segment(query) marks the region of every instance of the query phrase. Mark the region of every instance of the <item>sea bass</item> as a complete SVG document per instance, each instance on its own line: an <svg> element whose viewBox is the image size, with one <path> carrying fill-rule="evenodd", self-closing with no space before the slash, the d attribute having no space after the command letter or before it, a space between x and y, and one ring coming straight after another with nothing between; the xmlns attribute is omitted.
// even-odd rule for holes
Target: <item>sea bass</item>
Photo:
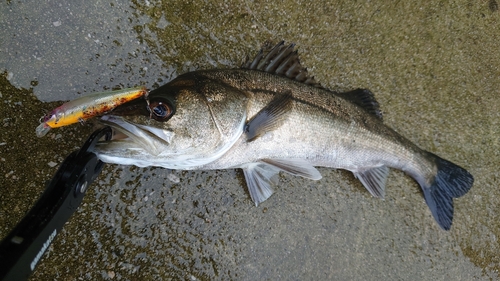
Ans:
<svg viewBox="0 0 500 281"><path fill-rule="evenodd" d="M103 162L143 167L152 166L186 170L243 169L251 198L256 205L266 200L273 193L270 178L281 171L318 181L322 176L315 167L326 167L350 170L373 196L383 198L389 168L401 169L419 184L428 207L440 227L449 231L453 216L453 199L467 194L473 183L473 176L464 169L427 151L423 150L384 124L379 106L370 90L359 89L344 93L338 93L322 88L300 63L294 44L287 46L282 42L275 46L266 45L253 59L248 59L240 69L193 71L183 75L137 99L123 104L101 117L100 122L113 128L119 134L115 139L99 143L94 151Z"/></svg>

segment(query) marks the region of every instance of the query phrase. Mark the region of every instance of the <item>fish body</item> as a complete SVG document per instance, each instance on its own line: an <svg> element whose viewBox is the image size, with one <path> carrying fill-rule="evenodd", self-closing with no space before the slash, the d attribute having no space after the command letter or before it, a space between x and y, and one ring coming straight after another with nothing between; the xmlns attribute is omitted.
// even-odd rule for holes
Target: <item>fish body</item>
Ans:
<svg viewBox="0 0 500 281"><path fill-rule="evenodd" d="M171 169L200 170L242 168L244 173L251 197L256 204L263 202L273 193L270 178L281 171L315 180L322 178L316 166L351 170L374 197L384 197L386 179L390 168L402 170L418 182L431 212L442 229L450 229L453 216L453 198L463 196L473 185L473 177L465 169L420 148L384 124L379 107L371 92L360 89L345 93L336 93L323 88L310 77L300 63L292 45L286 46L281 43L273 48L264 49L252 60L248 60L241 69L195 71L181 75L165 85L150 92L146 101L137 100L124 104L101 118L101 122L124 134L123 138L97 144L95 152L103 162L141 166L158 166Z"/></svg>

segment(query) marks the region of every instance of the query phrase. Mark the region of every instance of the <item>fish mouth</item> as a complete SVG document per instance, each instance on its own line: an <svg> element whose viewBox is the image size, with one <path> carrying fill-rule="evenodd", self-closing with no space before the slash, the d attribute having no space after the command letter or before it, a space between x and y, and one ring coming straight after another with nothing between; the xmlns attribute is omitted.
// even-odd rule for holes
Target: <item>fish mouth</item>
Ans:
<svg viewBox="0 0 500 281"><path fill-rule="evenodd" d="M176 134L172 131L139 124L131 122L121 117L112 115L106 115L101 117L100 121L101 125L110 126L113 130L114 137L109 141L102 141L97 143L93 151L102 162L126 165L132 165L140 167L146 167L155 166L170 169L192 170L203 166L216 160L229 150L238 139L241 134L235 134L228 142L220 143L212 147L206 147L202 149L196 146L186 145L178 145L183 140L174 140ZM242 131L244 121L240 126Z"/></svg>
<svg viewBox="0 0 500 281"><path fill-rule="evenodd" d="M135 150L143 150L152 156L157 156L166 151L174 135L174 133L168 130L156 128L151 126L142 125L130 122L121 117L113 115L105 115L100 118L100 123L106 126L110 126L113 130L113 137L110 141L100 142L98 143L96 153L108 154L113 152L113 151L126 149Z"/></svg>

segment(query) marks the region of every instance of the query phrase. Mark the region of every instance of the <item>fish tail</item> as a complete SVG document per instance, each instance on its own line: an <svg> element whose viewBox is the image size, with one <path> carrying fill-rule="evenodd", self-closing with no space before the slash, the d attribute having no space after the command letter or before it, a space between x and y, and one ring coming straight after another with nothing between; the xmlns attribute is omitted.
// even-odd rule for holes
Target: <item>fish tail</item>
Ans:
<svg viewBox="0 0 500 281"><path fill-rule="evenodd" d="M473 184L474 178L468 171L454 164L431 153L428 153L433 157L437 167L437 172L433 180L430 185L420 183L426 202L439 226L445 230L449 230L452 223L454 209L453 206L453 198L457 198L463 196L469 191Z"/></svg>

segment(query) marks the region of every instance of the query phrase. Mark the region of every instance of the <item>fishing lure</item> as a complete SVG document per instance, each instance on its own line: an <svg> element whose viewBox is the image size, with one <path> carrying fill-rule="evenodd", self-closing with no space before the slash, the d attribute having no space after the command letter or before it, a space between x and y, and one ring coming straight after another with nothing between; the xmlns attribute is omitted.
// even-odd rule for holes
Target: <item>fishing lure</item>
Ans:
<svg viewBox="0 0 500 281"><path fill-rule="evenodd" d="M105 93L93 93L65 103L52 111L47 115L43 116L41 123L36 129L36 134L38 137L42 137L47 134L50 129L69 125L75 123L84 121L93 117L105 114L120 105L130 101L145 96L146 98L148 93L145 87L134 87L136 88L131 88L113 91Z"/></svg>

